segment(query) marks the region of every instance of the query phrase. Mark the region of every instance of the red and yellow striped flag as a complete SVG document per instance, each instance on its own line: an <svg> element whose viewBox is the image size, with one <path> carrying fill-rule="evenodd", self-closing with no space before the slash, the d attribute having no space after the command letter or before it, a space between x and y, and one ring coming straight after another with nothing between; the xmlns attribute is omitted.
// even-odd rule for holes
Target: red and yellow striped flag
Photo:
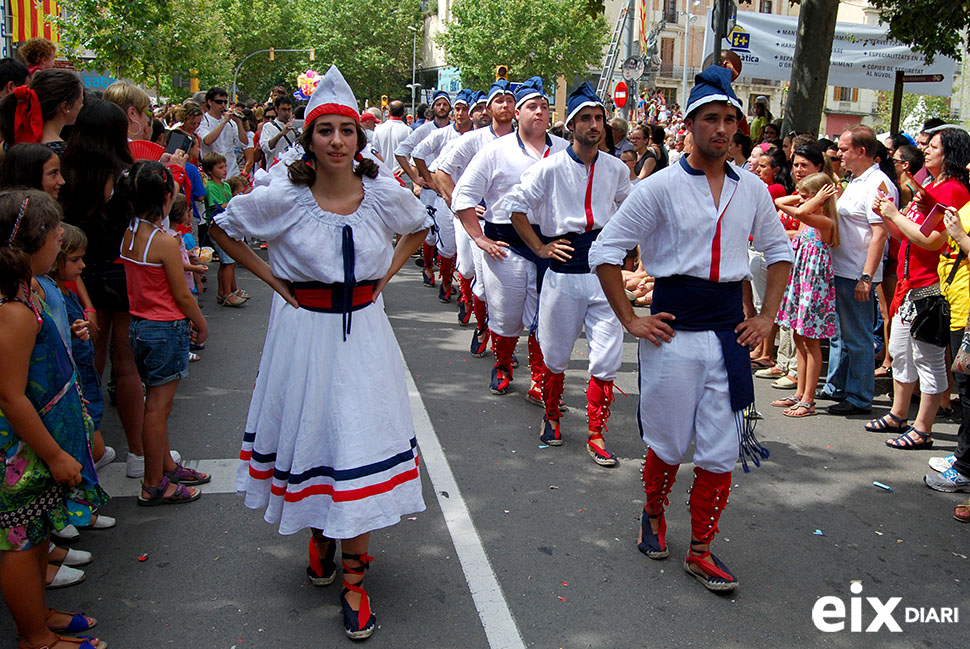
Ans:
<svg viewBox="0 0 970 649"><path fill-rule="evenodd" d="M12 39L15 44L35 37L44 37L56 43L60 42L57 26L46 20L45 16L57 16L59 11L57 0L13 0L11 8L12 12Z"/></svg>
<svg viewBox="0 0 970 649"><path fill-rule="evenodd" d="M646 36L648 31L646 25L646 19L647 11L646 0L640 0L639 7L639 31L640 49L641 53L645 53L647 48L646 41Z"/></svg>

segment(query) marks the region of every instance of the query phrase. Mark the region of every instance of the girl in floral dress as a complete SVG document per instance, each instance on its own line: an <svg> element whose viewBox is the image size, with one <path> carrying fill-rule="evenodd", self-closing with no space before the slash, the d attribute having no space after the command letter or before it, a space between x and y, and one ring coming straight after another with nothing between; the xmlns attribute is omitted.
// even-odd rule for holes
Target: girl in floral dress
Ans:
<svg viewBox="0 0 970 649"><path fill-rule="evenodd" d="M836 201L837 191L831 178L821 173L815 173L798 182L797 191L800 204L781 205L781 209L802 222L801 228L792 241L796 254L788 284L775 323L792 328L797 352L798 382L795 395L774 401L772 405L786 408L783 413L791 418L815 415L814 395L822 367L821 340L833 337L836 331L835 291L829 249L839 244Z"/></svg>
<svg viewBox="0 0 970 649"><path fill-rule="evenodd" d="M49 311L30 290L29 279L50 269L60 249L60 209L52 198L39 190L11 190L0 192L0 331L0 357L4 358L4 372L0 374L0 455L4 462L0 490L0 589L20 635L18 648L85 649L104 648L104 643L57 636L51 629L88 629L96 623L92 618L47 609L45 602L44 575L51 531L68 525L67 498L99 506L108 498L97 486L95 469L88 445L91 422L85 413L72 361ZM87 458L82 464L75 457Z"/></svg>

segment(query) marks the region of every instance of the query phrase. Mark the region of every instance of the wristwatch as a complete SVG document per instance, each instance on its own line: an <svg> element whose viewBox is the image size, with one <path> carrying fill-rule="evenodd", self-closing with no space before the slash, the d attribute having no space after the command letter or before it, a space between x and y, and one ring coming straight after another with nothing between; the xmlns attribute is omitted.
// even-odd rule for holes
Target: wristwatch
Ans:
<svg viewBox="0 0 970 649"><path fill-rule="evenodd" d="M860 282L861 281L868 283L872 283L872 278L871 274L863 273L860 278Z"/></svg>

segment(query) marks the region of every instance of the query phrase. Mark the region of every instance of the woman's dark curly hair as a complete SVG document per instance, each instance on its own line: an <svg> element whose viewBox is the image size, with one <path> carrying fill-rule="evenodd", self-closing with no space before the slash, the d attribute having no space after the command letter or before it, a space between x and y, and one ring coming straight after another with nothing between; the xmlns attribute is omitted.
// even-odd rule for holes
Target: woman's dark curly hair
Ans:
<svg viewBox="0 0 970 649"><path fill-rule="evenodd" d="M309 162L316 158L310 150L315 121L310 124L306 125L298 140L305 153L305 158L296 160L288 166L288 175L291 183L310 186L316 181L316 170L314 165ZM368 144L366 134L359 124L355 124L357 133L356 154L357 164L353 173L360 177L375 178L379 172L379 168L375 162L367 158L362 158L359 154Z"/></svg>
<svg viewBox="0 0 970 649"><path fill-rule="evenodd" d="M947 179L956 179L970 190L970 174L966 167L970 159L970 134L959 128L948 128L935 134L939 136L943 157L943 165L941 176Z"/></svg>

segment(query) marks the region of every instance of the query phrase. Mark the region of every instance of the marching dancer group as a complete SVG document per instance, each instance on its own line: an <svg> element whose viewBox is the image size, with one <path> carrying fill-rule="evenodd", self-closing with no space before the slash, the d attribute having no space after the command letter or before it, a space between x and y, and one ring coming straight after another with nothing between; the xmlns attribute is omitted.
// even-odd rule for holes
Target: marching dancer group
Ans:
<svg viewBox="0 0 970 649"><path fill-rule="evenodd" d="M788 276L792 252L765 186L751 174L734 172L725 156L741 115L727 69L712 68L699 75L688 108L687 124L694 136L693 152L633 190L627 165L599 149L607 126L605 106L587 83L569 95L566 122L573 142L548 133L550 109L541 78L533 77L515 89L500 79L485 93L462 90L453 102L445 91L433 96L433 117L396 144L394 157L408 183L393 180L368 148L351 90L335 66L325 76L307 106L304 134L276 168L257 180L257 189L232 201L210 231L221 247L277 291L241 450L237 489L286 535L310 528L308 577L315 586L335 581L339 541L343 567L342 609L346 634L355 640L371 636L376 619L362 581L370 562L369 534L423 508L417 454L399 349L383 309L381 289L420 247L424 280L447 303L457 294L459 325L474 323L470 352L477 357L494 354L488 387L494 395L510 394L519 338L526 334L530 381L524 397L543 408L541 442L556 447L575 431L560 428L565 371L575 342L584 327L589 346L586 450L598 466L619 464L605 439L625 329L640 339L640 430L650 449L644 469L646 497L639 549L654 560L668 556L664 506L690 441L696 442L691 539L683 567L712 591L734 589L738 580L710 550L740 451L760 452L740 413L754 400L746 348L767 337ZM657 277L653 314L637 318L623 291L620 269L631 250L639 247L644 266ZM769 281L762 313L745 318L741 301L748 236L766 253ZM268 241L269 263L264 262L242 241L247 237Z"/></svg>

